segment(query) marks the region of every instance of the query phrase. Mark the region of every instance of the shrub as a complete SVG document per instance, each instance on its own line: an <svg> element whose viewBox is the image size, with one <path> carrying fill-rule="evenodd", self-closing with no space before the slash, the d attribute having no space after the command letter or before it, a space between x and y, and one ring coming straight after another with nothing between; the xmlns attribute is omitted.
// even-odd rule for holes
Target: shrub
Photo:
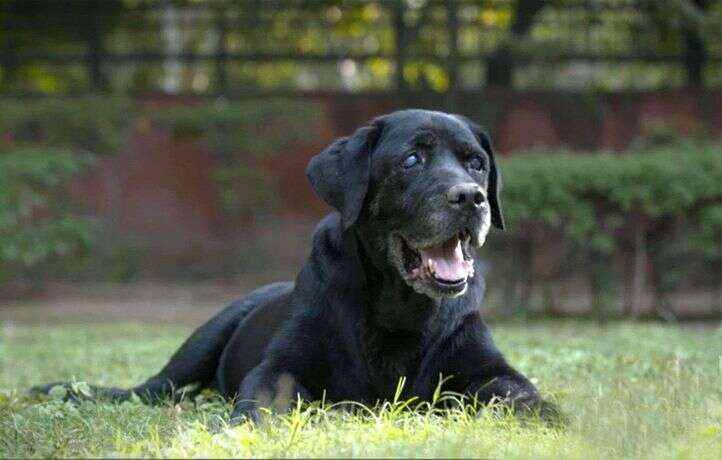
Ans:
<svg viewBox="0 0 722 460"><path fill-rule="evenodd" d="M70 196L70 188L74 178L93 163L96 155L114 153L120 146L131 117L130 103L120 98L88 96L76 98L22 99L0 99L0 219L0 287L21 283L38 284L44 275L61 273L66 274L74 269L95 247L98 226L94 220L81 215Z"/></svg>
<svg viewBox="0 0 722 460"><path fill-rule="evenodd" d="M632 151L619 155L607 153L585 154L566 152L535 152L519 153L501 161L504 174L504 189L503 194L505 211L511 227L521 228L531 223L540 223L557 229L579 244L592 244L595 249L605 251L612 250L612 232L633 217L652 220L692 212L722 199L722 151L717 144L693 144L683 149L672 147ZM608 219L607 225L600 225L599 220Z"/></svg>
<svg viewBox="0 0 722 460"><path fill-rule="evenodd" d="M75 98L53 98L32 100L10 99L0 99L0 133L10 134L14 143L40 143L44 145L89 151L95 154L107 154L116 152L123 140L126 129L132 116L131 104L125 99L112 97L88 96Z"/></svg>
<svg viewBox="0 0 722 460"><path fill-rule="evenodd" d="M254 163L274 153L301 148L311 140L317 138L318 123L320 112L316 104L278 99L266 100L260 104L254 101L238 102L228 102L221 100L209 104L176 108L159 115L160 121L177 139L191 138L204 139L217 159L214 171L214 178L219 190L220 203L230 216L249 215L259 210L258 203L263 203L263 211L268 212L276 206L272 180L264 168L255 167Z"/></svg>
<svg viewBox="0 0 722 460"><path fill-rule="evenodd" d="M50 272L69 262L88 253L95 239L96 225L91 219L77 216L67 200L69 185L73 177L92 163L92 156L85 154L77 154L70 150L32 146L23 146L0 153L0 284L28 281L37 281L40 274Z"/></svg>
<svg viewBox="0 0 722 460"><path fill-rule="evenodd" d="M693 261L704 261L705 266L719 266L722 260L722 145L692 139L678 139L665 143L637 143L624 154L600 153L574 153L567 151L535 151L518 153L500 161L504 174L503 203L513 245L533 244L540 234L554 234L590 265L592 293L600 284L608 287L597 289L600 295L609 293L611 258L616 252L632 258L638 251L643 251L643 260L649 259L653 270L651 283L657 297L657 304L664 306L666 293L689 276ZM602 301L608 308L611 300ZM719 277L709 282L720 283ZM636 267L645 272L647 267ZM638 270L637 276L645 275Z"/></svg>
<svg viewBox="0 0 722 460"><path fill-rule="evenodd" d="M238 102L229 102L220 100L213 103L175 108L159 116L175 137L202 137L206 138L216 154L225 158L234 157L240 154L258 157L287 149L308 138L314 128L314 120L318 120L318 108L314 103L282 100L270 100L259 103L254 101Z"/></svg>

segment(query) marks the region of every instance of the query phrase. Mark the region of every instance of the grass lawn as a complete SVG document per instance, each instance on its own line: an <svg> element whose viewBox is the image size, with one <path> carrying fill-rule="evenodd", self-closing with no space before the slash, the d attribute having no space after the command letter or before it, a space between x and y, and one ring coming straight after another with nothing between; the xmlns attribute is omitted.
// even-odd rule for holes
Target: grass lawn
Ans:
<svg viewBox="0 0 722 460"><path fill-rule="evenodd" d="M565 427L548 427L539 421L523 422L485 410L473 417L469 411L410 413L399 403L364 415L324 410L316 406L302 408L289 415L274 417L257 429L247 424L212 435L203 426L209 417L228 412L229 406L208 395L175 406L147 407L135 402L70 405L51 399L26 399L24 393L31 385L70 378L100 384L133 385L158 370L189 332L189 328L133 324L20 325L0 322L0 457L56 456L285 457L317 456L364 457L577 457L722 458L722 329L615 323L604 326L589 323L557 322L491 325L497 341L512 363L533 380L544 394L558 403L570 420Z"/></svg>

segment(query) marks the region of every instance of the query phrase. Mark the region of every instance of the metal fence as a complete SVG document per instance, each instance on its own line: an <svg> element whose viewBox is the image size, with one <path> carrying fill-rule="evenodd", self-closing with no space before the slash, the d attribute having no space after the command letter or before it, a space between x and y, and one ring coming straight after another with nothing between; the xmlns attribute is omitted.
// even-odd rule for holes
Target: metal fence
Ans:
<svg viewBox="0 0 722 460"><path fill-rule="evenodd" d="M400 93L423 91L449 93L495 86L523 89L647 89L719 86L722 80L722 2L699 0L680 1L622 0L388 0L384 1L324 0L156 0L41 1L37 0L6 0L0 3L0 91L7 93L36 92L153 92L209 94L254 92L373 91Z"/></svg>

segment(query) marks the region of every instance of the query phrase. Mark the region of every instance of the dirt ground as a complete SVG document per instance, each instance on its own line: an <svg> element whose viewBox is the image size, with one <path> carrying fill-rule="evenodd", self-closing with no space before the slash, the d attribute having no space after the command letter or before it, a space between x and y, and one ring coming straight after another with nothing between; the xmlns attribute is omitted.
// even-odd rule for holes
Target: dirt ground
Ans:
<svg viewBox="0 0 722 460"><path fill-rule="evenodd" d="M18 300L0 302L0 322L25 322L36 323L110 321L114 320L199 325L226 305L255 288L269 282L294 279L292 274L278 273L265 273L257 275L246 275L240 280L174 283L165 281L145 281L126 284L121 283L51 284L36 295Z"/></svg>
<svg viewBox="0 0 722 460"><path fill-rule="evenodd" d="M229 280L199 281L191 282L148 280L125 283L49 283L39 293L16 300L0 300L0 322L37 323L74 322L129 321L196 326L201 324L226 305L257 287L270 282L295 279L296 273L289 270L283 271L266 270L255 274L245 274ZM676 312L679 320L702 320L722 317L722 311L710 305L711 295L705 292L688 292L674 297L675 305L679 306ZM589 313L589 298L577 282L573 288L559 289L555 291L564 302L558 314L584 315ZM489 290L480 311L489 319L519 316L515 309L504 305L501 287ZM535 309L529 309L530 313L540 313ZM544 299L535 299L536 306Z"/></svg>

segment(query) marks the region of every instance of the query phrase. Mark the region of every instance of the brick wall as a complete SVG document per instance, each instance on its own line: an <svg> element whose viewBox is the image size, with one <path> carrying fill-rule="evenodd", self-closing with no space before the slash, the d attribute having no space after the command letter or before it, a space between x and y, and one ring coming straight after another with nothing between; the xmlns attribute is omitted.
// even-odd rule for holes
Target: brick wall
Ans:
<svg viewBox="0 0 722 460"><path fill-rule="evenodd" d="M131 238L159 254L171 256L186 252L190 246L202 253L205 247L221 245L229 238L242 236L245 229L230 227L219 208L211 173L213 159L206 145L200 141L177 141L161 130L138 123L125 146L118 154L101 162L81 183L80 190L89 211L106 223L111 235ZM578 149L623 149L637 135L645 122L661 120L684 132L703 129L715 136L722 136L722 91L681 91L592 95L491 91L484 94L462 94L454 105L457 111L477 120L489 130L500 154L509 154L516 150L536 146L566 146ZM345 135L375 116L406 106L438 108L450 102L442 97L420 98L413 104L405 104L385 94L342 95L320 94L305 97L319 102L323 108L323 133L305 148L275 153L258 164L270 171L281 205L280 216L284 221L312 222L329 210L315 196L306 179L304 171L308 159L338 136ZM170 105L194 103L193 99L165 97L143 100L144 104L159 110Z"/></svg>

